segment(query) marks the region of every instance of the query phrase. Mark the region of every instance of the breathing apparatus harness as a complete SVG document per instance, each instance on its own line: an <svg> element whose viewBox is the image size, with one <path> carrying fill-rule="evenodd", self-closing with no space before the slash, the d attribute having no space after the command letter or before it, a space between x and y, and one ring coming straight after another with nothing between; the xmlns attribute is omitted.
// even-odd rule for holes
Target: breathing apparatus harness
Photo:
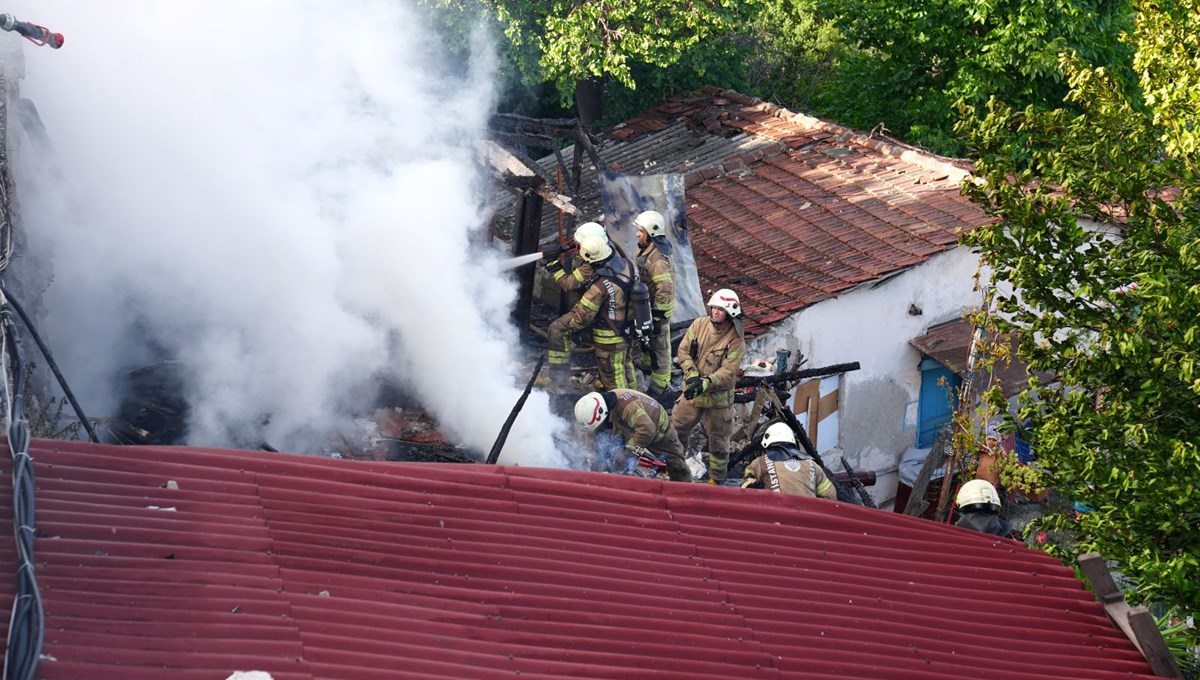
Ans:
<svg viewBox="0 0 1200 680"><path fill-rule="evenodd" d="M613 332L641 345L644 349L649 347L652 321L648 288L640 279L637 268L632 266L626 257L617 257L615 253L595 269L596 280L606 288L607 298L604 322ZM617 321L617 317L614 285L620 288L625 297L625 320L623 324Z"/></svg>

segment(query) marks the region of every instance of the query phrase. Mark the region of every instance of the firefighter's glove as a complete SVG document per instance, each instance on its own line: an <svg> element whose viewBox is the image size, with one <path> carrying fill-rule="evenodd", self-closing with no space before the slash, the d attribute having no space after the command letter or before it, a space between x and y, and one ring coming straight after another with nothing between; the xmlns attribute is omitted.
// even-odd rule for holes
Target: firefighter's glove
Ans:
<svg viewBox="0 0 1200 680"><path fill-rule="evenodd" d="M652 310L652 319L654 324L657 325L667 320L667 313L662 310Z"/></svg>
<svg viewBox="0 0 1200 680"><path fill-rule="evenodd" d="M552 274L562 270L562 266L561 262L557 259L553 259L545 262L545 267L548 272Z"/></svg>
<svg viewBox="0 0 1200 680"><path fill-rule="evenodd" d="M706 392L709 386L709 380L706 378L695 377L688 379L685 383L684 397L689 400L692 400Z"/></svg>
<svg viewBox="0 0 1200 680"><path fill-rule="evenodd" d="M549 262L558 260L566 249L566 247L559 243L552 243L542 250L543 257Z"/></svg>

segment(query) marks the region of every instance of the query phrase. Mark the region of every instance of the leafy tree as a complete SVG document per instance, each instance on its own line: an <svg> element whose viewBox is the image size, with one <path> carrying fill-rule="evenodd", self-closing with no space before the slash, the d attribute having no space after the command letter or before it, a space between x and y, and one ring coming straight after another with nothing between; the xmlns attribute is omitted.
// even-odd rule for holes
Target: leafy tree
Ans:
<svg viewBox="0 0 1200 680"><path fill-rule="evenodd" d="M959 125L978 160L978 179L966 191L1000 221L970 237L994 272L997 310L1004 327L1021 329L1019 353L1034 371L1053 371L1058 384L1031 383L1018 417L1030 417L1044 483L1088 507L1078 519L1064 515L1046 517L1047 527L1070 533L1074 541L1056 547L1065 556L1093 550L1118 562L1124 577L1136 586L1136 599L1170 602L1189 615L1200 613L1200 230L1200 126L1200 16L1191 0L1135 4L1136 23L1123 42L1133 50L1138 82L1127 85L1107 69L1094 67L1075 54L1060 60L1069 88L1063 108L1047 111L990 101L986 112Z"/></svg>
<svg viewBox="0 0 1200 680"><path fill-rule="evenodd" d="M613 79L605 84L605 122L619 122L640 111L658 104L671 95L691 92L705 84L726 87L798 110L811 111L814 94L835 64L842 45L840 35L831 25L821 23L816 14L815 0L763 0L757 12L718 41L711 42L703 50L688 50L671 66L663 67L636 63L631 71L638 88L632 89Z"/></svg>
<svg viewBox="0 0 1200 680"><path fill-rule="evenodd" d="M768 0L751 25L750 46L745 63L749 81L744 87L746 92L800 111L810 112L814 110L816 95L834 73L836 64L844 53L844 41L841 34L834 25L821 19L818 12L817 0Z"/></svg>
<svg viewBox="0 0 1200 680"><path fill-rule="evenodd" d="M853 128L870 129L881 123L892 134L943 153L958 155L966 150L953 134L957 101L979 109L993 96L1016 106L1036 105L1051 108L1061 106L1067 87L1058 67L1058 55L1065 50L1074 51L1085 63L1112 68L1119 81L1131 78L1116 71L1127 71L1131 51L1116 38L1129 25L1129 0L950 0L933 6L919 0L822 0L822 12L839 27L855 50L846 52L834 79L819 93L819 112Z"/></svg>
<svg viewBox="0 0 1200 680"><path fill-rule="evenodd" d="M493 21L498 21L508 39L507 58L520 71L526 84L552 82L563 106L575 101L590 110L582 112L589 123L598 115L598 96L604 83L611 80L632 91L639 84L635 75L641 66L664 70L687 60L693 72L702 74L707 66L727 64L736 47L729 40L736 31L755 16L764 0L421 0L451 19L458 13L474 13Z"/></svg>

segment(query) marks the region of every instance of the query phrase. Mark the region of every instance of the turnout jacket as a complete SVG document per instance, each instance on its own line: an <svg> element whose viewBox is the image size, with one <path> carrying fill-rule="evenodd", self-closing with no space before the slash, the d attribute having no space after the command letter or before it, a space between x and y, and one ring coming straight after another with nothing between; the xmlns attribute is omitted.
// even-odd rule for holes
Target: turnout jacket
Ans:
<svg viewBox="0 0 1200 680"><path fill-rule="evenodd" d="M595 270L595 279L581 299L567 314L567 328L572 331L579 331L592 326L593 342L599 345L618 345L626 343L625 330L628 311L628 297L624 288L631 280L628 261L622 260L615 267L605 266Z"/></svg>
<svg viewBox="0 0 1200 680"><path fill-rule="evenodd" d="M830 500L837 500L837 490L818 464L810 458L800 455L798 450L790 447L785 448L773 447L767 453L758 457L747 466L744 472L744 480L761 482L765 488L786 494L810 497L818 497Z"/></svg>
<svg viewBox="0 0 1200 680"><path fill-rule="evenodd" d="M620 388L612 389L616 402L609 417L614 432L624 437L626 446L637 446L649 448L658 444L671 433L671 423L666 409L654 399L636 390Z"/></svg>
<svg viewBox="0 0 1200 680"><path fill-rule="evenodd" d="M994 514L983 512L969 512L964 514L956 521L955 526L966 528L1001 537L1009 537L1011 530L1011 523L1006 519L1001 518Z"/></svg>
<svg viewBox="0 0 1200 680"><path fill-rule="evenodd" d="M562 290L569 292L577 290L594 277L595 273L594 267L589 263L583 261L582 258L576 257L573 261L573 269L569 273L560 268L555 270L552 274L553 278Z"/></svg>
<svg viewBox="0 0 1200 680"><path fill-rule="evenodd" d="M657 318L668 319L672 316L675 302L675 294L673 282L673 270L671 262L658 248L651 240L638 254L639 275L641 280L647 285L651 298L652 310Z"/></svg>
<svg viewBox="0 0 1200 680"><path fill-rule="evenodd" d="M710 383L707 390L691 401L693 405L702 408L720 408L732 406L734 402L734 387L747 348L738 323L731 319L724 331L718 331L710 316L704 316L694 320L683 337L678 348L678 360L684 379L695 376L709 379Z"/></svg>

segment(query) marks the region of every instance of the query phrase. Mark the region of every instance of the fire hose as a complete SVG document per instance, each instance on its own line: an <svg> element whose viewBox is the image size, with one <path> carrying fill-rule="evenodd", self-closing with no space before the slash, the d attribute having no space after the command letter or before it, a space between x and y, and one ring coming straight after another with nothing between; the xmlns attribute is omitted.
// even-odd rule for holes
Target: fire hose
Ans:
<svg viewBox="0 0 1200 680"><path fill-rule="evenodd" d="M39 46L47 45L54 49L61 48L65 39L61 33L55 33L43 26L18 20L11 14L5 13L0 15L0 29L17 33Z"/></svg>

